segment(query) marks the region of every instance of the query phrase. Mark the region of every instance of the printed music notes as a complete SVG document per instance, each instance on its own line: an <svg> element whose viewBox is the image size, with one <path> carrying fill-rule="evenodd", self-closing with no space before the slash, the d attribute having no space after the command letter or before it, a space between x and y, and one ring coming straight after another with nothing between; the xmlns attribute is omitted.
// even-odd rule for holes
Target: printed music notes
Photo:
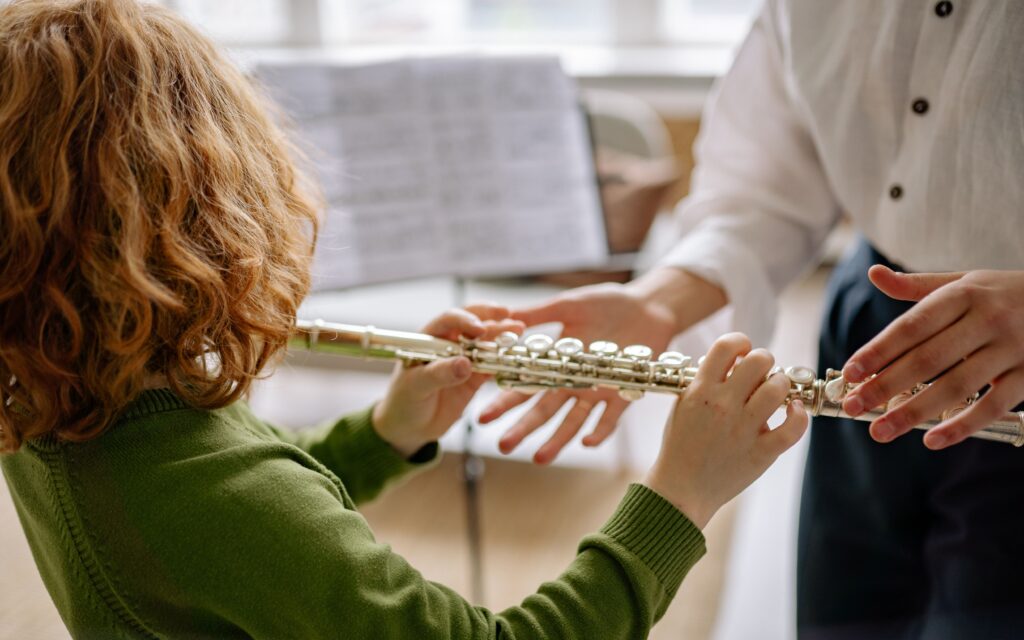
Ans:
<svg viewBox="0 0 1024 640"><path fill-rule="evenodd" d="M555 58L464 57L410 59L354 66L327 63L261 65L255 73L295 121L302 144L310 154L330 204L314 262L315 288L323 290L423 275L450 274L472 276L532 273L598 266L607 260L608 252L587 127L574 86Z"/></svg>

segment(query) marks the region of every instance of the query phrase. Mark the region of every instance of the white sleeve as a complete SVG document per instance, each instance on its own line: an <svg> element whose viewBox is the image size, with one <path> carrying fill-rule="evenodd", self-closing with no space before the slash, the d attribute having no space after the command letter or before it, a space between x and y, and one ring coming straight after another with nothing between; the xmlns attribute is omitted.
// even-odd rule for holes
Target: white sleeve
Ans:
<svg viewBox="0 0 1024 640"><path fill-rule="evenodd" d="M804 119L794 101L787 82L775 3L769 1L752 27L729 72L717 84L702 117L701 130L695 146L696 167L692 179L691 194L679 205L680 226L689 230L659 264L685 269L724 288L732 307L734 329L748 334L756 346L769 343L774 327L778 295L816 256L839 216L839 210Z"/></svg>

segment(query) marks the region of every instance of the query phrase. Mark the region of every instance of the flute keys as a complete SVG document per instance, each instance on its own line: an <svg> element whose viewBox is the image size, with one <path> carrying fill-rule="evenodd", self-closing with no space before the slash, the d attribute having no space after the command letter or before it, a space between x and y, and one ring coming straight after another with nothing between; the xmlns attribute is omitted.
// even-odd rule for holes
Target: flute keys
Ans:
<svg viewBox="0 0 1024 640"><path fill-rule="evenodd" d="M848 384L841 375L827 381L824 387L824 394L826 399L830 402L837 404L842 402L845 397L848 390Z"/></svg>
<svg viewBox="0 0 1024 640"><path fill-rule="evenodd" d="M955 417L964 411L967 408L964 406L958 406L943 412L942 417L943 421L949 420Z"/></svg>
<svg viewBox="0 0 1024 640"><path fill-rule="evenodd" d="M914 397L914 393L911 391L905 391L898 394L888 401L888 402L885 406L886 410L891 410L903 404Z"/></svg>
<svg viewBox="0 0 1024 640"><path fill-rule="evenodd" d="M615 357L619 352L619 348L616 343L608 341L595 341L589 345L589 352L592 354L604 357Z"/></svg>
<svg viewBox="0 0 1024 640"><path fill-rule="evenodd" d="M653 354L653 352L651 348L645 345L629 345L623 351L623 355L636 361L645 361L650 359Z"/></svg>
<svg viewBox="0 0 1024 640"><path fill-rule="evenodd" d="M513 347L519 342L519 335L513 332L503 332L495 338L495 343L499 348L506 349Z"/></svg>
<svg viewBox="0 0 1024 640"><path fill-rule="evenodd" d="M800 366L796 366L794 367L787 367L784 372L791 382L802 385L808 385L814 382L816 378L816 372L808 367Z"/></svg>
<svg viewBox="0 0 1024 640"><path fill-rule="evenodd" d="M524 345L529 352L534 355L542 355L547 353L553 345L554 341L551 337L544 334L533 334L524 339Z"/></svg>
<svg viewBox="0 0 1024 640"><path fill-rule="evenodd" d="M554 348L557 353L564 357L572 357L580 353L584 350L584 343L578 339L569 337L559 339L554 344Z"/></svg>
<svg viewBox="0 0 1024 640"><path fill-rule="evenodd" d="M681 353L673 351L669 351L661 354L658 358L657 362L664 370L676 370L688 367L692 360L690 357L686 356Z"/></svg>
<svg viewBox="0 0 1024 640"><path fill-rule="evenodd" d="M641 399L644 395L644 391L640 389L624 388L619 390L618 394L623 399L632 402Z"/></svg>

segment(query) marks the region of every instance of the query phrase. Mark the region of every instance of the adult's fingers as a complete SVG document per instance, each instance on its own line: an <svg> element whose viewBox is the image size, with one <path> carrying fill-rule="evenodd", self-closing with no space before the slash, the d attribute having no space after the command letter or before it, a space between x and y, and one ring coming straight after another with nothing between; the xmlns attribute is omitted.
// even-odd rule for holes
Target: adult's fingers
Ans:
<svg viewBox="0 0 1024 640"><path fill-rule="evenodd" d="M423 332L436 337L452 340L457 339L461 334L471 338L476 338L482 335L486 329L484 324L475 314L463 309L452 309L445 312L427 324Z"/></svg>
<svg viewBox="0 0 1024 640"><path fill-rule="evenodd" d="M884 368L902 355L955 322L967 312L969 306L966 299L947 288L935 291L893 322L865 345L856 351L843 367L843 375L849 382L859 382Z"/></svg>
<svg viewBox="0 0 1024 640"><path fill-rule="evenodd" d="M772 461L799 441L806 431L809 421L809 417L803 405L798 399L788 405L786 418L783 423L776 428L759 436L761 445L771 457Z"/></svg>
<svg viewBox="0 0 1024 640"><path fill-rule="evenodd" d="M717 339L708 352L698 370L696 377L697 382L723 382L735 363L737 357L744 356L750 352L752 346L748 337L740 333L727 333Z"/></svg>
<svg viewBox="0 0 1024 640"><path fill-rule="evenodd" d="M980 400L962 412L927 432L924 438L925 445L932 449L941 449L959 443L974 433L1000 419L1024 398L1024 367L1019 367L994 380L990 389Z"/></svg>
<svg viewBox="0 0 1024 640"><path fill-rule="evenodd" d="M611 400L605 400L605 406L601 417L595 427L593 431L582 439L582 444L589 447L596 447L607 439L614 431L622 415L629 406L629 402L620 398L616 398Z"/></svg>
<svg viewBox="0 0 1024 640"><path fill-rule="evenodd" d="M499 442L499 449L504 453L508 453L515 449L525 438L550 420L571 397L567 394L555 392L545 392L534 406L529 409L514 425L505 432Z"/></svg>
<svg viewBox="0 0 1024 640"><path fill-rule="evenodd" d="M751 351L738 362L733 368L726 386L735 402L745 403L759 386L764 382L775 361L771 353L761 347Z"/></svg>
<svg viewBox="0 0 1024 640"><path fill-rule="evenodd" d="M579 431L590 414L597 406L583 398L577 397L573 406L566 415L557 429L547 442L538 449L534 456L534 462L541 464L549 464L558 454L572 439Z"/></svg>
<svg viewBox="0 0 1024 640"><path fill-rule="evenodd" d="M882 404L901 393L912 388L919 383L933 379L984 345L986 338L970 320L970 315L941 331L901 356L876 376L867 380L855 388L844 400L843 409L853 417Z"/></svg>
<svg viewBox="0 0 1024 640"><path fill-rule="evenodd" d="M477 421L481 424L486 424L493 421L503 415L509 410L526 402L530 399L533 395L515 391L502 391L480 414ZM550 393L558 393L556 392L547 392Z"/></svg>
<svg viewBox="0 0 1024 640"><path fill-rule="evenodd" d="M967 272L931 273L902 273L894 271L883 265L875 265L868 270L869 280L881 291L891 298L907 301L918 301L939 288L963 277Z"/></svg>
<svg viewBox="0 0 1024 640"><path fill-rule="evenodd" d="M870 429L871 434L878 442L887 442L910 431L914 427L960 404L1016 364L1015 358L1004 349L990 346L978 351L937 379L928 387L874 421Z"/></svg>

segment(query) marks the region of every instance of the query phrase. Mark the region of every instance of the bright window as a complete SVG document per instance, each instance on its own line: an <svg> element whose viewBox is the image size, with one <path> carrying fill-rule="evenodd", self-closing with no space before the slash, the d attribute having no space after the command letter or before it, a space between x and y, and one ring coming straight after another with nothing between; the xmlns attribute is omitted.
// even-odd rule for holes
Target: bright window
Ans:
<svg viewBox="0 0 1024 640"><path fill-rule="evenodd" d="M662 38L677 43L709 43L736 44L744 36L763 0L660 0L660 10L663 17L661 24L663 29Z"/></svg>
<svg viewBox="0 0 1024 640"><path fill-rule="evenodd" d="M191 21L197 24L213 37L228 44L248 44L259 45L280 43L288 39L290 31L290 0L166 0L165 4L169 5Z"/></svg>
<svg viewBox="0 0 1024 640"><path fill-rule="evenodd" d="M600 41L606 39L610 0L430 0L321 0L324 17L324 39L330 43L369 43L400 44L419 43L440 44L492 42L551 41Z"/></svg>
<svg viewBox="0 0 1024 640"><path fill-rule="evenodd" d="M552 45L577 45L581 44L638 46L736 44L747 29L762 0L163 0L219 39L233 45L301 44L352 45L382 44L396 46L525 43ZM312 32L307 28L295 30L296 24L314 25Z"/></svg>

